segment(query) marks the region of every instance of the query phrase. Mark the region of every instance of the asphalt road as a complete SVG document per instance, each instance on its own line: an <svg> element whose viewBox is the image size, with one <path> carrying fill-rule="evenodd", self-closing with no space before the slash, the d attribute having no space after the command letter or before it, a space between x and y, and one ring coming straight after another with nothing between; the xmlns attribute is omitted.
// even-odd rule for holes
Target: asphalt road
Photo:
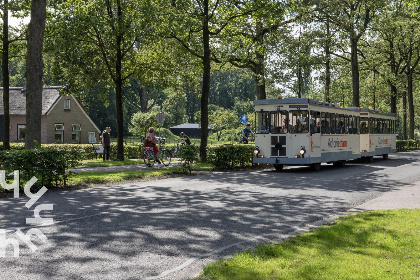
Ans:
<svg viewBox="0 0 420 280"><path fill-rule="evenodd" d="M9 243L20 241L19 257L13 257L12 246L8 246L5 257L1 256L2 250L0 246L0 279L186 279L196 276L206 264L261 243L282 240L334 219L352 209L396 188L403 188L420 181L420 151L392 154L387 161L376 157L373 163L353 162L342 168L337 168L330 165L322 165L321 171L315 172L305 167L288 168L281 172L266 170L219 173L95 188L63 191L48 191L29 209L24 205L30 199L23 194L18 198L9 197L0 199L0 241L4 239L4 229ZM35 207L44 204L53 204L53 210L40 211L41 218L53 218L53 225L34 227L26 224L26 219L33 217ZM33 229L38 229L46 238L46 243L33 235L34 252L17 234L18 229L24 234Z"/></svg>

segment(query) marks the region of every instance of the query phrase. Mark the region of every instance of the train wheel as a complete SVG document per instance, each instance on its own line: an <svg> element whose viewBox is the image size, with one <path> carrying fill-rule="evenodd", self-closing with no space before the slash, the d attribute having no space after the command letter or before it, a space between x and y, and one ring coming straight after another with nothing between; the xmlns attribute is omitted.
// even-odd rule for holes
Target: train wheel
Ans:
<svg viewBox="0 0 420 280"><path fill-rule="evenodd" d="M321 163L315 163L311 165L313 170L316 171L320 171L321 167Z"/></svg>
<svg viewBox="0 0 420 280"><path fill-rule="evenodd" d="M368 162L372 163L373 161L373 156L368 156L370 157L367 157Z"/></svg>
<svg viewBox="0 0 420 280"><path fill-rule="evenodd" d="M277 172L278 171L282 171L283 169L283 164L274 164L274 166Z"/></svg>
<svg viewBox="0 0 420 280"><path fill-rule="evenodd" d="M383 158L384 160L388 159L388 154L383 154Z"/></svg>
<svg viewBox="0 0 420 280"><path fill-rule="evenodd" d="M337 161L332 164L336 167L344 167L346 163L346 161Z"/></svg>

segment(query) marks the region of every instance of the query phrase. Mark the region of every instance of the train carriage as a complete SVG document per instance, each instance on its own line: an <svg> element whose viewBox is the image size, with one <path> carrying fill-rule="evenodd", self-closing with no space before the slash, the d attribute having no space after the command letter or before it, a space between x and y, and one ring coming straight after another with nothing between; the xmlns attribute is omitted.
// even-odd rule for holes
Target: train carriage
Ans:
<svg viewBox="0 0 420 280"><path fill-rule="evenodd" d="M273 164L277 170L281 170L284 165L312 165L315 170L319 170L321 163L333 163L337 165L344 165L346 161L363 157L371 158L375 155L387 155L395 150L395 116L391 114L380 114L376 112L372 112L365 108L341 108L336 104L321 102L312 99L294 98L287 98L283 99L274 99L258 100L254 101L255 111L255 152L254 163L260 163ZM376 126L380 127L381 131L374 129ZM362 133L363 129L369 133Z"/></svg>

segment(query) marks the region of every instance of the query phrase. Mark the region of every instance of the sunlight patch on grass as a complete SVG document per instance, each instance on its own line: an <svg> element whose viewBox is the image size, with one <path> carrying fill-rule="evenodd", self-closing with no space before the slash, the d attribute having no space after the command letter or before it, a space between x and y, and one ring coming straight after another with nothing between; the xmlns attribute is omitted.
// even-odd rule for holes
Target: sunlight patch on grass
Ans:
<svg viewBox="0 0 420 280"><path fill-rule="evenodd" d="M254 250L239 253L230 259L220 261L206 267L199 279L320 279L420 279L420 271L420 209L411 210L404 209L389 211L374 211L341 218L331 225L324 226L315 231L303 234L283 242L259 246Z"/></svg>

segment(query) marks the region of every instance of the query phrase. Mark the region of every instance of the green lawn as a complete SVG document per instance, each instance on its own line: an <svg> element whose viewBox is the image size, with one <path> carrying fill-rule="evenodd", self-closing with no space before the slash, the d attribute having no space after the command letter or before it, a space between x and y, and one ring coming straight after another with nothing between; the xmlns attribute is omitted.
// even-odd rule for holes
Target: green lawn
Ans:
<svg viewBox="0 0 420 280"><path fill-rule="evenodd" d="M137 179L140 180L146 180L155 178L168 177L174 175L180 175L185 173L180 166L167 166L169 167L156 168L152 167L141 170L129 171L112 171L90 172L83 172L71 175L67 183L72 186L96 184L123 183L124 181ZM132 160L120 161L107 161L105 162L92 160L94 161L84 161L82 167L114 166L125 165L121 163L132 164L144 164L142 160ZM192 170L196 172L199 171L209 171L213 169L212 164L194 163Z"/></svg>
<svg viewBox="0 0 420 280"><path fill-rule="evenodd" d="M140 164L144 164L144 161L141 159L127 159L123 161L114 161L112 160L108 161L104 161L101 159L92 159L90 160L85 160L81 161L79 166L77 167L101 167L114 166L131 165Z"/></svg>
<svg viewBox="0 0 420 280"><path fill-rule="evenodd" d="M129 180L137 179L141 180L154 178L158 178L164 176L168 176L171 174L175 174L180 173L180 167L168 167L166 168L152 168L144 170L132 171L117 171L95 172L84 172L76 174L71 176L68 182L69 185L81 185L98 184L102 184L117 183Z"/></svg>
<svg viewBox="0 0 420 280"><path fill-rule="evenodd" d="M233 258L217 262L206 267L199 279L253 279L312 279L358 279L362 280L371 279L420 279L420 209L412 210L403 209L392 211L377 211L367 212L341 218L331 225L323 226L315 231L303 234L283 242L260 246L253 250L237 254Z"/></svg>

